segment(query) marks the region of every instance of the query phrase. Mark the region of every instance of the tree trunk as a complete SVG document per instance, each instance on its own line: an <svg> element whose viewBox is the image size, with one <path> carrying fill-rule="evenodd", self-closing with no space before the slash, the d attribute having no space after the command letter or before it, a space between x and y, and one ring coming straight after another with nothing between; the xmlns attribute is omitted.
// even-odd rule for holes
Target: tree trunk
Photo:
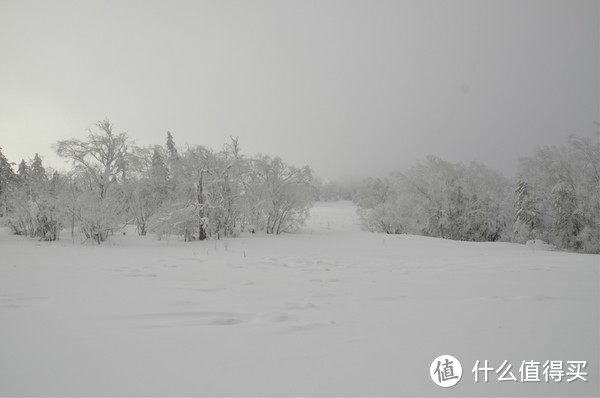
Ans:
<svg viewBox="0 0 600 398"><path fill-rule="evenodd" d="M203 187L203 176L205 171L203 169L200 174L200 177L197 190L197 199L199 206L199 233L198 240L205 240L207 236L206 237L206 232L204 226L204 210Z"/></svg>

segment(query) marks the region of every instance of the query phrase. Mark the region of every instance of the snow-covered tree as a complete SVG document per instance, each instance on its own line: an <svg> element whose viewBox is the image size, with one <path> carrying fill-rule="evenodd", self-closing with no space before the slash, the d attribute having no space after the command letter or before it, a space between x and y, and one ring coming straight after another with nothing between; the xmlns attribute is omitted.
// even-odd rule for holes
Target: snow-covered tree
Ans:
<svg viewBox="0 0 600 398"><path fill-rule="evenodd" d="M527 181L529 195L536 198L535 209L539 216L537 220L538 227L532 237L546 240L560 248L600 254L600 141L572 135L568 137L566 145L558 147L545 146L537 149L532 157L520 159L518 174L521 179Z"/></svg>
<svg viewBox="0 0 600 398"><path fill-rule="evenodd" d="M398 196L389 179L377 179L369 178L363 182L356 195L355 201L358 206L358 214L365 229L374 232L382 232L390 234L398 234L404 232L402 211L398 202Z"/></svg>
<svg viewBox="0 0 600 398"><path fill-rule="evenodd" d="M167 134L166 148L167 150L167 158L169 162L177 161L180 157L177 149L172 135L170 131L168 131Z"/></svg>
<svg viewBox="0 0 600 398"><path fill-rule="evenodd" d="M47 171L42 164L42 158L36 153L29 166L23 160L19 167L18 182L13 188L10 195L10 199L12 211L9 221L9 226L15 234L26 235L50 241L58 239L63 225L61 208L59 198L59 193L62 188L62 179L57 172Z"/></svg>
<svg viewBox="0 0 600 398"><path fill-rule="evenodd" d="M82 192L83 204L80 210L81 229L85 236L100 243L105 240L110 233L123 224L124 202L125 196L118 182L127 178L126 171L130 153L129 149L130 141L126 133L117 134L113 132L114 125L107 119L95 123L98 132L88 131L87 140L72 139L57 142L56 149L58 155L72 160L73 166L83 173L88 183L89 190Z"/></svg>
<svg viewBox="0 0 600 398"><path fill-rule="evenodd" d="M2 152L2 148L0 146L0 216L5 216L8 211L8 195L12 186L16 183L17 177L12 168L13 162L11 164Z"/></svg>
<svg viewBox="0 0 600 398"><path fill-rule="evenodd" d="M163 148L157 145L152 148L143 148L133 147L133 153L130 157L132 166L130 167L133 176L123 188L125 194L129 219L135 223L139 235L146 236L151 219L163 205L168 198L172 186L169 171L165 163Z"/></svg>
<svg viewBox="0 0 600 398"><path fill-rule="evenodd" d="M542 223L540 213L536 207L536 200L530 191L529 184L525 181L521 179L517 183L515 191L513 232L515 240L522 243L534 238Z"/></svg>
<svg viewBox="0 0 600 398"><path fill-rule="evenodd" d="M297 229L307 217L314 191L312 171L308 167L298 168L287 165L278 157L259 156L248 158L241 154L238 138L232 138L218 152L198 145L181 149L176 146L172 134L167 132L166 146L141 147L133 146L126 133L116 134L111 122L107 119L94 123L94 131L89 130L86 139L60 140L55 147L57 154L72 161L72 169L63 175L45 169L37 153L31 163L21 162L18 173L14 175L14 190L8 183L6 162L2 163L0 179L0 197L5 210L11 205L11 221L15 232L57 240L63 225L70 226L72 239L77 228L85 238L101 243L114 231L130 223L135 224L141 236L151 230L162 236L174 234L182 236L186 241L237 235L243 230L260 231L276 234Z"/></svg>
<svg viewBox="0 0 600 398"><path fill-rule="evenodd" d="M308 216L308 212L310 208L313 195L312 182L312 170L308 167L298 168L287 165L278 157L272 158L268 156L257 156L253 161L253 171L256 176L257 183L260 188L259 193L259 205L258 212L260 224L264 226L267 233L279 234L296 230L302 225Z"/></svg>
<svg viewBox="0 0 600 398"><path fill-rule="evenodd" d="M241 154L237 138L231 138L231 141L223 146L222 150L212 157L212 164L208 171L205 187L208 222L207 226L209 235L218 237L232 235L243 226L242 207L242 180L248 164Z"/></svg>
<svg viewBox="0 0 600 398"><path fill-rule="evenodd" d="M356 196L356 202L359 207L359 214L365 228L372 231L390 233L412 233L458 240L489 241L498 240L507 222L508 214L506 203L508 196L508 181L502 176L477 163L472 163L468 166L446 162L430 155L425 162L414 166L406 173L394 172L385 180L367 180Z"/></svg>
<svg viewBox="0 0 600 398"><path fill-rule="evenodd" d="M208 222L206 196L204 191L206 183L205 178L210 168L213 155L212 151L200 146L196 146L187 149L183 155L176 158L169 156L168 161L172 165L173 181L173 192L170 198L159 210L151 222L151 229L160 236L172 234L182 235L186 241L195 239L204 240L208 236L206 231ZM169 135L168 143L173 138Z"/></svg>
<svg viewBox="0 0 600 398"><path fill-rule="evenodd" d="M167 154L171 153L169 170L172 174L173 193L153 218L151 229L161 235L172 233L181 234L185 240L213 238L236 235L245 228L252 231L262 230L274 234L297 229L306 218L313 194L312 183L312 172L306 167L301 169L286 165L281 159L262 156L247 158L241 154L238 139L233 137L219 152L200 146L190 147L174 156L175 152L168 149L172 144L172 136L168 139Z"/></svg>
<svg viewBox="0 0 600 398"><path fill-rule="evenodd" d="M576 250L581 248L581 244L578 242L577 237L583 226L582 215L578 209L577 199L573 188L564 182L560 182L553 187L551 191L552 217L553 221L552 226L552 232L554 240L559 243L561 247L571 248Z"/></svg>

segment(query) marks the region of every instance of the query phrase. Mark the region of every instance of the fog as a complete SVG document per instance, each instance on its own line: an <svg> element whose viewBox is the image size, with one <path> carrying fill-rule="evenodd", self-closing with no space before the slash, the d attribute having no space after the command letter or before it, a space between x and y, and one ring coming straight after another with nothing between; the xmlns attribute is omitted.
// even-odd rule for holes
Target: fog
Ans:
<svg viewBox="0 0 600 398"><path fill-rule="evenodd" d="M180 146L199 144L217 149L232 136L238 136L244 153L278 155L294 165L310 165L318 175L328 179L377 175L408 167L431 153L451 162L479 161L510 176L515 171L518 157L529 155L537 145L560 145L569 133L592 137L598 130L600 107L600 7L598 1L436 1L288 1L284 2L114 1L0 1L0 147L11 162L32 158L37 151L47 165L64 166L51 148L57 140L84 136L95 121L108 117L119 132L125 131L141 145L164 144L168 130Z"/></svg>

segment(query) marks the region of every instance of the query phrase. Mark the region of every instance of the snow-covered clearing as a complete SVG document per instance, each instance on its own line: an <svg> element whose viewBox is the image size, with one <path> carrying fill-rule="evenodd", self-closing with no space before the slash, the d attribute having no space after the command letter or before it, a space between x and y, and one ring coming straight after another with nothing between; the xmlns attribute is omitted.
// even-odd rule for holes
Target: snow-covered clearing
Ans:
<svg viewBox="0 0 600 398"><path fill-rule="evenodd" d="M159 241L153 236L115 236L107 245L81 245L63 241L47 243L9 235L5 228L0 231L0 395L234 395L251 396L362 395L374 396L423 395L536 395L551 396L599 395L599 256L541 250L537 247L504 243L466 243L414 236L374 234L360 231L351 203L316 203L309 224L298 233L278 236L245 234L238 238L199 242ZM588 382L496 382L497 374L490 373L490 383L475 383L471 372L476 360L487 360L493 368L508 360L516 377L522 360L587 360ZM443 353L453 355L463 363L463 378L455 387L443 389L433 383L428 372L432 360Z"/></svg>

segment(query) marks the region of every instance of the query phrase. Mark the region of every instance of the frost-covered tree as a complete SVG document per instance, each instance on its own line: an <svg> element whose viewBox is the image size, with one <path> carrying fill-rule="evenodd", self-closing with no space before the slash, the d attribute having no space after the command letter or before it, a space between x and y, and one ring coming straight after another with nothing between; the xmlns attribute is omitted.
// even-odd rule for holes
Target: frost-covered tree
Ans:
<svg viewBox="0 0 600 398"><path fill-rule="evenodd" d="M171 189L171 181L169 172L165 163L163 147L155 146L152 148L142 148L134 147L132 156L131 167L133 177L123 188L125 194L129 219L133 221L136 226L139 235L145 236L152 218L164 204L167 200Z"/></svg>
<svg viewBox="0 0 600 398"><path fill-rule="evenodd" d="M261 190L260 194L261 200L260 210L264 218L266 232L276 234L293 231L300 227L308 216L313 194L312 183L312 170L308 167L298 168L287 165L278 157L272 158L268 156L258 156L253 161L253 165Z"/></svg>
<svg viewBox="0 0 600 398"><path fill-rule="evenodd" d="M198 181L203 178L197 171L202 169L196 153L192 157L190 149L184 154L180 154L175 144L172 134L167 131L167 138L165 147L155 148L148 173L152 186L157 187L164 199L149 220L149 229L158 235L159 239L172 234L184 237L185 241L189 241L198 237L205 238L201 231L203 231L203 219L198 203L198 190L203 184L199 186Z"/></svg>
<svg viewBox="0 0 600 398"><path fill-rule="evenodd" d="M235 235L243 227L244 221L242 214L242 180L248 164L241 154L237 138L231 138L231 141L223 146L222 150L212 157L212 165L208 170L205 188L205 194L208 220L207 227L209 235L217 237Z"/></svg>
<svg viewBox="0 0 600 398"><path fill-rule="evenodd" d="M188 174L192 176L192 182L195 175L194 194L195 200L194 204L198 215L198 239L202 240L208 237L213 236L217 238L232 235L234 230L241 222L240 206L241 196L241 174L243 170L239 167L244 162L239 152L239 147L237 139L232 139L230 144L225 145L220 152L215 152L202 147L190 148L184 155L183 159Z"/></svg>
<svg viewBox="0 0 600 398"><path fill-rule="evenodd" d="M385 180L367 180L356 196L356 200L363 225L367 230L390 233L412 233L458 240L485 241L493 241L499 239L507 223L508 211L506 204L508 196L508 181L502 176L477 163L472 163L468 166L446 162L430 155L425 162L414 166L405 173L394 172Z"/></svg>
<svg viewBox="0 0 600 398"><path fill-rule="evenodd" d="M178 160L180 157L177 149L172 135L170 131L168 131L167 134L166 148L167 150L168 161L171 162Z"/></svg>
<svg viewBox="0 0 600 398"><path fill-rule="evenodd" d="M63 225L70 226L72 239L77 228L85 238L101 243L116 229L121 229L127 224L135 224L139 235L145 235L150 230L156 232L160 237L173 234L182 236L185 241L238 235L243 229L277 234L297 229L306 219L314 191L312 171L308 167L298 168L287 165L279 158L260 156L249 158L242 155L237 138L233 138L218 151L199 146L187 146L184 150L176 146L172 134L167 132L166 146L141 147L133 146L126 133L116 134L109 119L94 123L94 131L89 130L86 139L74 139L59 141L55 147L57 154L72 161L72 169L63 175L46 170L37 154L31 162L21 162L12 187L8 184L4 164L0 170L0 193L5 210L11 213L15 232L57 240ZM10 200L3 199L10 194Z"/></svg>
<svg viewBox="0 0 600 398"><path fill-rule="evenodd" d="M11 164L2 152L2 148L0 146L0 216L5 216L8 211L8 195L12 186L16 183L17 177L12 168L13 162Z"/></svg>
<svg viewBox="0 0 600 398"><path fill-rule="evenodd" d="M365 180L357 192L355 200L358 206L358 214L365 229L374 232L382 232L390 234L398 234L404 232L403 220L401 215L402 211L397 200L398 196L389 179L376 179L370 178Z"/></svg>
<svg viewBox="0 0 600 398"><path fill-rule="evenodd" d="M168 161L172 165L173 181L173 192L170 198L154 217L151 223L151 229L160 236L172 234L182 235L186 241L195 239L204 240L208 236L206 231L208 222L207 213L208 204L206 202L205 187L206 183L205 178L211 168L213 152L201 146L189 147L182 156L175 159L169 155ZM170 151L167 144L167 154Z"/></svg>
<svg viewBox="0 0 600 398"><path fill-rule="evenodd" d="M536 211L539 216L537 220L538 227L532 237L546 240L560 248L591 253L600 253L600 142L589 138L570 135L565 145L559 147L547 146L536 149L533 156L520 160L518 174L520 179L527 181L529 194L536 199Z"/></svg>
<svg viewBox="0 0 600 398"><path fill-rule="evenodd" d="M126 169L130 155L129 147L130 141L126 133L113 133L114 125L107 119L95 123L97 132L88 131L87 140L72 139L57 142L56 149L58 155L72 160L73 166L82 174L87 182L88 190L81 193L84 201L80 210L81 230L88 239L92 239L100 243L106 239L110 233L123 224L124 202L125 196L118 182L127 178Z"/></svg>
<svg viewBox="0 0 600 398"><path fill-rule="evenodd" d="M62 188L62 179L57 172L47 171L42 164L42 158L36 153L29 165L22 161L19 167L18 182L11 191L10 199L12 211L9 221L9 226L15 234L31 236L50 241L58 240L63 223L59 194Z"/></svg>
<svg viewBox="0 0 600 398"><path fill-rule="evenodd" d="M18 166L17 173L18 177L22 180L24 180L26 177L28 172L28 168L27 164L24 159L22 159Z"/></svg>
<svg viewBox="0 0 600 398"><path fill-rule="evenodd" d="M260 231L276 234L297 229L306 218L313 194L312 183L312 172L306 167L301 169L286 165L281 159L262 156L247 158L241 154L238 138L232 138L219 152L200 146L194 146L178 153L175 159L171 156L169 171L172 175L173 193L153 218L151 229L161 235L172 233L182 235L185 240L217 238L239 234L241 230ZM176 153L169 150L170 143L167 147L167 153Z"/></svg>
<svg viewBox="0 0 600 398"><path fill-rule="evenodd" d="M578 208L577 200L575 192L573 188L564 182L560 182L553 187L551 192L552 216L552 232L555 240L559 243L561 247L571 248L577 250L581 248L581 245L577 238L579 233L583 228L582 215Z"/></svg>
<svg viewBox="0 0 600 398"><path fill-rule="evenodd" d="M128 151L129 139L126 133L115 134L113 131L114 125L107 119L96 122L94 126L98 129L97 134L88 129L88 135L86 140L75 139L59 141L56 146L56 150L59 156L71 159L73 163L76 167L80 167L87 171L90 177L97 189L100 198L104 198L107 194L111 185L117 182L118 178L124 170L125 164L125 160L128 156Z"/></svg>
<svg viewBox="0 0 600 398"><path fill-rule="evenodd" d="M524 243L528 240L535 238L535 236L542 224L542 219L539 211L536 206L536 200L530 191L529 184L525 181L521 179L517 183L515 191L514 210L514 216L513 229L514 239L518 242Z"/></svg>
<svg viewBox="0 0 600 398"><path fill-rule="evenodd" d="M62 189L58 190L58 200L60 204L60 208L63 215L64 224L70 228L70 234L72 239L75 240L75 229L81 219L81 209L82 205L81 200L81 196L83 189L83 178L74 171L72 171L63 177Z"/></svg>
<svg viewBox="0 0 600 398"><path fill-rule="evenodd" d="M62 205L59 194L64 188L64 180L58 172L54 171L49 178L45 180L42 186L43 191L38 198L37 202L38 212L36 216L38 227L37 235L42 239L50 241L58 240L64 225L64 214L62 209Z"/></svg>

